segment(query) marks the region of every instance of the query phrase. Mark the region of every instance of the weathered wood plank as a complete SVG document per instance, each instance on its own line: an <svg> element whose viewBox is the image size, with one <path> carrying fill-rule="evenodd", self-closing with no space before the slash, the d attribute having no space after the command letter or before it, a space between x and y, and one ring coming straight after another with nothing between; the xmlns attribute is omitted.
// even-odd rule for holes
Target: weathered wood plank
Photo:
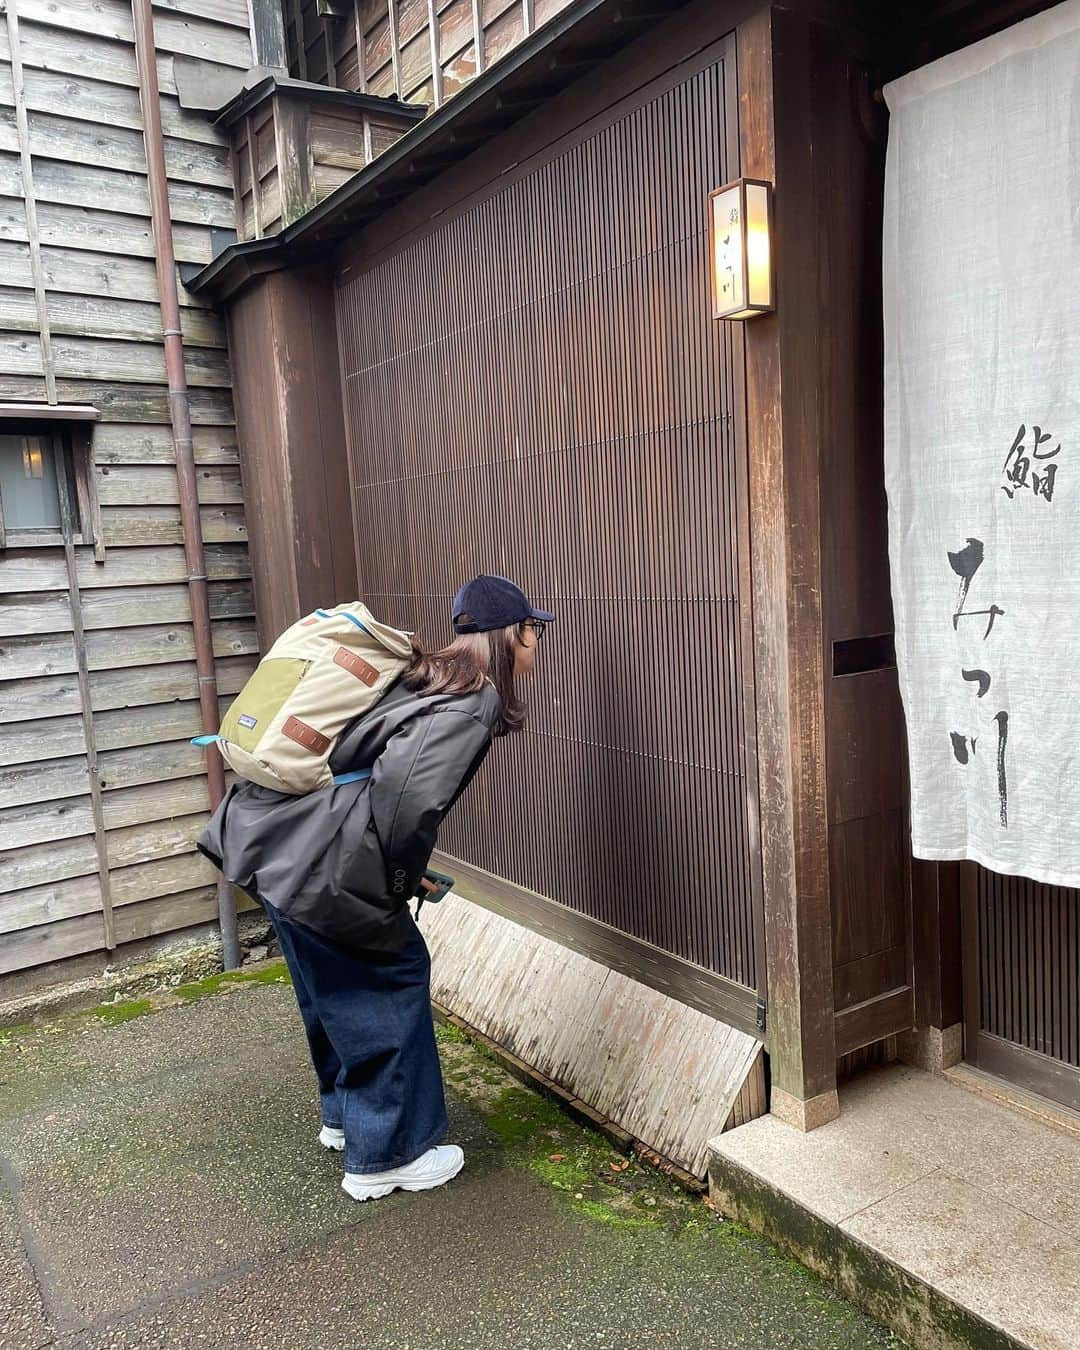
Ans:
<svg viewBox="0 0 1080 1350"><path fill-rule="evenodd" d="M24 66L48 71L137 88L138 78L134 46L97 37L88 33L69 31L36 23L23 23L21 27ZM157 60L159 88L163 94L175 96L177 92L171 54L159 53Z"/></svg>
<svg viewBox="0 0 1080 1350"><path fill-rule="evenodd" d="M46 402L45 382L43 377L8 375L0 374L0 401L9 402Z"/></svg>
<svg viewBox="0 0 1080 1350"><path fill-rule="evenodd" d="M75 336L86 339L100 338L150 342L160 342L162 325L159 306L155 304L71 294L58 294L52 290L47 299L50 331L54 334ZM181 311L181 330L189 346L224 349L226 342L223 324L219 317L205 310L185 306ZM0 285L0 313L7 328L25 333L36 333L38 322L34 293L30 290Z"/></svg>
<svg viewBox="0 0 1080 1350"><path fill-rule="evenodd" d="M29 636L7 638L0 642L0 681L21 680L39 676L68 675L77 669L73 642L69 633L44 637Z"/></svg>
<svg viewBox="0 0 1080 1350"><path fill-rule="evenodd" d="M26 806L0 810L0 850L13 849L60 839L92 834L94 826L90 797L86 796L60 801L46 801Z"/></svg>
<svg viewBox="0 0 1080 1350"><path fill-rule="evenodd" d="M154 263L150 260L65 248L43 248L41 254L44 279L49 291L148 302L157 306L158 296ZM32 284L28 244L4 239L0 241L0 285L25 288ZM180 296L182 311L193 308L206 310L181 287Z"/></svg>
<svg viewBox="0 0 1080 1350"><path fill-rule="evenodd" d="M0 637L23 636L50 633L62 633L71 631L72 619L69 598L66 593L56 592L45 594L20 594L0 595Z"/></svg>
<svg viewBox="0 0 1080 1350"><path fill-rule="evenodd" d="M0 874L4 879L4 886L0 894L60 881L70 878L97 874L98 868L98 857L93 838L85 836L0 852Z"/></svg>
<svg viewBox="0 0 1080 1350"><path fill-rule="evenodd" d="M210 810L206 776L179 778L106 793L103 800L106 827L110 831ZM3 821L0 817L0 844L3 839Z"/></svg>
<svg viewBox="0 0 1080 1350"><path fill-rule="evenodd" d="M67 919L60 922L27 929L8 935L0 946L0 974L6 973L104 949L105 944L103 919L100 913Z"/></svg>
<svg viewBox="0 0 1080 1350"><path fill-rule="evenodd" d="M0 893L0 932L6 936L0 947L8 947L8 935L36 926L54 923L77 916L100 912L102 906L100 884L97 876L82 876L61 880L11 893Z"/></svg>
<svg viewBox="0 0 1080 1350"><path fill-rule="evenodd" d="M158 624L190 622L190 600L186 584L148 587L134 587L87 592L83 598L84 623L87 630L117 630L123 628ZM254 613L253 594L250 582L211 583L209 590L209 606L212 619L247 617ZM117 642L126 640L126 635L115 632Z"/></svg>
<svg viewBox="0 0 1080 1350"><path fill-rule="evenodd" d="M25 289L32 287L33 281L30 263L29 247L28 243L18 243L7 240L0 240L0 285Z"/></svg>
<svg viewBox="0 0 1080 1350"><path fill-rule="evenodd" d="M63 798L75 797L89 791L89 780L85 756L81 755L28 768L8 768L0 771L0 809L15 806L25 806L33 803L57 801Z"/></svg>
<svg viewBox="0 0 1080 1350"><path fill-rule="evenodd" d="M158 51L187 55L214 62L246 69L251 65L251 49L246 27L241 31L223 24L192 22L182 14L160 14L155 17L155 38ZM130 8L120 0L43 0L19 0L20 19L76 32L95 35L126 44L134 44L134 34Z"/></svg>
<svg viewBox="0 0 1080 1350"><path fill-rule="evenodd" d="M115 916L117 941L127 942L174 931L181 928L215 921L217 917L216 887L201 890L125 906L118 909ZM237 907L240 911L255 908L254 902L238 896Z"/></svg>
<svg viewBox="0 0 1080 1350"><path fill-rule="evenodd" d="M166 382L163 345L158 344L118 341L96 338L82 338L69 335L55 335L52 344L57 376L71 380L109 378L113 380L138 384ZM185 368L190 386L227 388L230 384L228 360L224 352L209 348L188 347L185 351ZM0 334L0 360L8 360L7 349L19 344L4 342L4 336Z"/></svg>
<svg viewBox="0 0 1080 1350"><path fill-rule="evenodd" d="M29 336L25 333L0 331L0 374L14 376L28 376L41 375L43 371L41 346L37 336Z"/></svg>
<svg viewBox="0 0 1080 1350"><path fill-rule="evenodd" d="M58 398L63 402L89 404L98 408L104 420L115 422L168 423L168 391L160 386L119 384L95 380L73 380L66 377L57 381ZM229 389L193 388L188 392L193 423L218 426L233 422L235 415ZM19 391L1 395L14 401L43 401L41 395L35 399L30 381L19 383L12 377L8 386Z"/></svg>
<svg viewBox="0 0 1080 1350"><path fill-rule="evenodd" d="M216 876L214 868L204 856L196 852L189 852L170 857L147 862L110 872L110 879L113 901L115 905L126 905L215 884Z"/></svg>
<svg viewBox="0 0 1080 1350"><path fill-rule="evenodd" d="M138 664L173 663L194 657L194 648L190 627L182 622L171 625L140 626L125 632L120 644L112 625L104 629L89 628L86 644L92 670L115 670ZM58 677L70 674L76 669L74 648L68 632L48 635L29 635L6 638L0 644L0 681L20 681L43 677ZM213 627L215 653L222 658L253 655L256 650L254 625L245 618L215 620ZM241 592L236 606L243 609L248 602ZM6 686L2 691L5 700L9 697Z"/></svg>
<svg viewBox="0 0 1080 1350"><path fill-rule="evenodd" d="M79 548L78 556L80 586L85 589L162 584L187 580L186 564L182 548L116 550L102 563L97 563L90 548ZM0 573L0 594L47 590L67 590L67 578L63 560L52 553L31 549L8 549ZM218 545L206 549L207 573L212 580L239 580L251 578L250 562L244 549Z"/></svg>
<svg viewBox="0 0 1080 1350"><path fill-rule="evenodd" d="M86 750L82 716L55 717L6 727L0 738L0 766L15 766L81 754Z"/></svg>
<svg viewBox="0 0 1080 1350"><path fill-rule="evenodd" d="M121 646L108 632L91 632L87 638L87 652L91 671L117 670L135 666L194 660L194 643L190 627L186 625L154 626L129 630ZM258 645L254 622L248 620L218 621L213 626L214 652L217 657L245 657L257 653ZM4 649L0 646L0 661Z"/></svg>
<svg viewBox="0 0 1080 1350"><path fill-rule="evenodd" d="M34 180L35 194L39 202L96 208L107 202L111 212L149 219L150 211L146 177L141 174L53 159L35 158ZM231 189L172 181L168 187L173 222L232 228L236 222ZM9 182L7 162L11 156L0 156L0 194L10 196L18 195Z"/></svg>
<svg viewBox="0 0 1080 1350"><path fill-rule="evenodd" d="M191 17L211 20L216 24L222 24L240 28L247 34L249 26L248 0L154 0L154 8L158 10L167 10Z"/></svg>
<svg viewBox="0 0 1080 1350"><path fill-rule="evenodd" d="M174 544L183 542L183 531L179 508L105 507L102 511L102 530L106 546L142 546L154 544ZM246 543L248 536L244 509L238 506L203 506L200 511L203 540L207 543Z"/></svg>
<svg viewBox="0 0 1080 1350"><path fill-rule="evenodd" d="M26 70L26 94L28 110L39 112L52 112L61 107L67 116L100 125L125 127L141 131L142 117L137 89L43 70ZM177 100L163 93L161 100L162 127L164 136L213 145L223 145L223 137L205 117L181 108Z"/></svg>
<svg viewBox="0 0 1080 1350"><path fill-rule="evenodd" d="M103 253L152 258L154 252L149 220L143 217L46 201L38 209L38 220L42 244L53 247L76 248ZM177 259L182 262L209 263L212 254L210 229L205 225L178 224L173 228ZM8 196L0 196L0 239L27 242L25 213L21 200Z"/></svg>
<svg viewBox="0 0 1080 1350"><path fill-rule="evenodd" d="M151 746L112 751L98 757L102 790L109 791L191 776L205 776L205 753L185 740ZM0 773L0 801L3 800L4 775ZM8 771L13 775L19 771Z"/></svg>
<svg viewBox="0 0 1080 1350"><path fill-rule="evenodd" d="M172 663L94 672L90 678L91 701L95 712L117 709L132 709L174 701L189 701L198 699L197 669L192 662L177 661ZM52 675L0 681L0 725L78 714L81 710L77 680L71 675ZM224 696L232 696L240 690L255 667L255 655L221 658L216 664L219 691Z"/></svg>
<svg viewBox="0 0 1080 1350"><path fill-rule="evenodd" d="M146 176L146 159L142 134L134 129L98 126L76 119L36 111L29 118L31 150L36 157L93 168L117 170ZM173 138L165 138L166 165L169 177L176 182L231 191L232 181L227 147ZM3 148L10 149L5 135L0 141Z"/></svg>
<svg viewBox="0 0 1080 1350"><path fill-rule="evenodd" d="M45 717L79 713L81 709L77 679L62 676L45 677L0 681L0 725Z"/></svg>
<svg viewBox="0 0 1080 1350"><path fill-rule="evenodd" d="M203 732L200 704L197 700L163 703L140 708L123 708L94 714L94 738L98 751L153 745L200 736ZM82 716L70 717L55 717L9 725L0 738L0 766L24 765L81 754L85 748ZM225 713L232 696L227 694L219 700L221 713Z"/></svg>
<svg viewBox="0 0 1080 1350"><path fill-rule="evenodd" d="M100 465L97 491L102 505L172 505L179 501L176 471L170 466L122 466ZM239 468L204 465L197 469L196 478L200 503L205 505L243 504Z"/></svg>
<svg viewBox="0 0 1080 1350"><path fill-rule="evenodd" d="M98 423L94 429L94 455L98 466L117 464L175 464L175 450L171 428L167 426ZM193 434L195 459L198 464L235 464L239 461L235 427L194 427Z"/></svg>
<svg viewBox="0 0 1080 1350"><path fill-rule="evenodd" d="M191 852L209 817L207 812L184 816L108 832L107 839L108 856L111 869L125 867Z"/></svg>

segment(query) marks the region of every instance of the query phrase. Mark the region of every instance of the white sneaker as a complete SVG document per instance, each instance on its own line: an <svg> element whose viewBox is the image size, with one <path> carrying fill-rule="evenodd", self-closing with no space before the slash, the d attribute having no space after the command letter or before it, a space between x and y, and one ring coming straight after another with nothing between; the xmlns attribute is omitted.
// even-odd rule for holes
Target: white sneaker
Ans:
<svg viewBox="0 0 1080 1350"><path fill-rule="evenodd" d="M318 1138L321 1145L328 1149L336 1151L345 1151L345 1137L343 1129L323 1125L321 1129Z"/></svg>
<svg viewBox="0 0 1080 1350"><path fill-rule="evenodd" d="M341 1186L355 1199L361 1201L384 1197L399 1188L406 1191L422 1191L440 1186L458 1174L464 1164L464 1154L460 1147L452 1145L434 1146L414 1161L402 1167L377 1173L361 1174L345 1174Z"/></svg>

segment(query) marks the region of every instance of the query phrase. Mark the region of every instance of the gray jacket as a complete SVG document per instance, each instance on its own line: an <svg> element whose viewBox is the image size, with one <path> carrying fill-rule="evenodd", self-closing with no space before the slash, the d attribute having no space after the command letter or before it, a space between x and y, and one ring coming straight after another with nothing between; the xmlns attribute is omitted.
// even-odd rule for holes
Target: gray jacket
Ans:
<svg viewBox="0 0 1080 1350"><path fill-rule="evenodd" d="M395 951L406 941L410 926L407 901L417 888L435 844L439 823L475 774L487 752L500 711L499 696L489 683L477 694L419 696L399 683L365 716L344 731L330 759L335 774L371 768L369 779L324 788L303 796L289 796L246 782L232 785L198 841L198 847L233 884L286 917L351 951Z"/></svg>

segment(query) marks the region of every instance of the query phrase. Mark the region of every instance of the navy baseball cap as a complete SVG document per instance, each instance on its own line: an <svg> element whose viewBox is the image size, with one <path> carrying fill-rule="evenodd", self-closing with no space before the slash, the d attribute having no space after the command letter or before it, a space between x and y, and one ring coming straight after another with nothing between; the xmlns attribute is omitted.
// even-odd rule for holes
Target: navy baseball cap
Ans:
<svg viewBox="0 0 1080 1350"><path fill-rule="evenodd" d="M480 575L462 587L455 596L452 612L454 631L460 634L479 633L509 627L530 618L545 622L553 622L555 615L534 608L524 593L517 585L505 578L491 575Z"/></svg>

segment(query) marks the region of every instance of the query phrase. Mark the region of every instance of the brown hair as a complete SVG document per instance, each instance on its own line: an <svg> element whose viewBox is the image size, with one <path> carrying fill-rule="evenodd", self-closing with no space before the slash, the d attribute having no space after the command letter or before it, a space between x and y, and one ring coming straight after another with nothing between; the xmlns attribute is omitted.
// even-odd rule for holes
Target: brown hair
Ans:
<svg viewBox="0 0 1080 1350"><path fill-rule="evenodd" d="M422 695L441 693L463 694L479 692L487 679L491 680L500 698L501 712L495 731L496 736L519 731L524 724L526 709L514 683L515 649L521 625L515 625L483 633L458 635L447 647L433 653L424 652L414 636L412 664L401 678L407 687Z"/></svg>

